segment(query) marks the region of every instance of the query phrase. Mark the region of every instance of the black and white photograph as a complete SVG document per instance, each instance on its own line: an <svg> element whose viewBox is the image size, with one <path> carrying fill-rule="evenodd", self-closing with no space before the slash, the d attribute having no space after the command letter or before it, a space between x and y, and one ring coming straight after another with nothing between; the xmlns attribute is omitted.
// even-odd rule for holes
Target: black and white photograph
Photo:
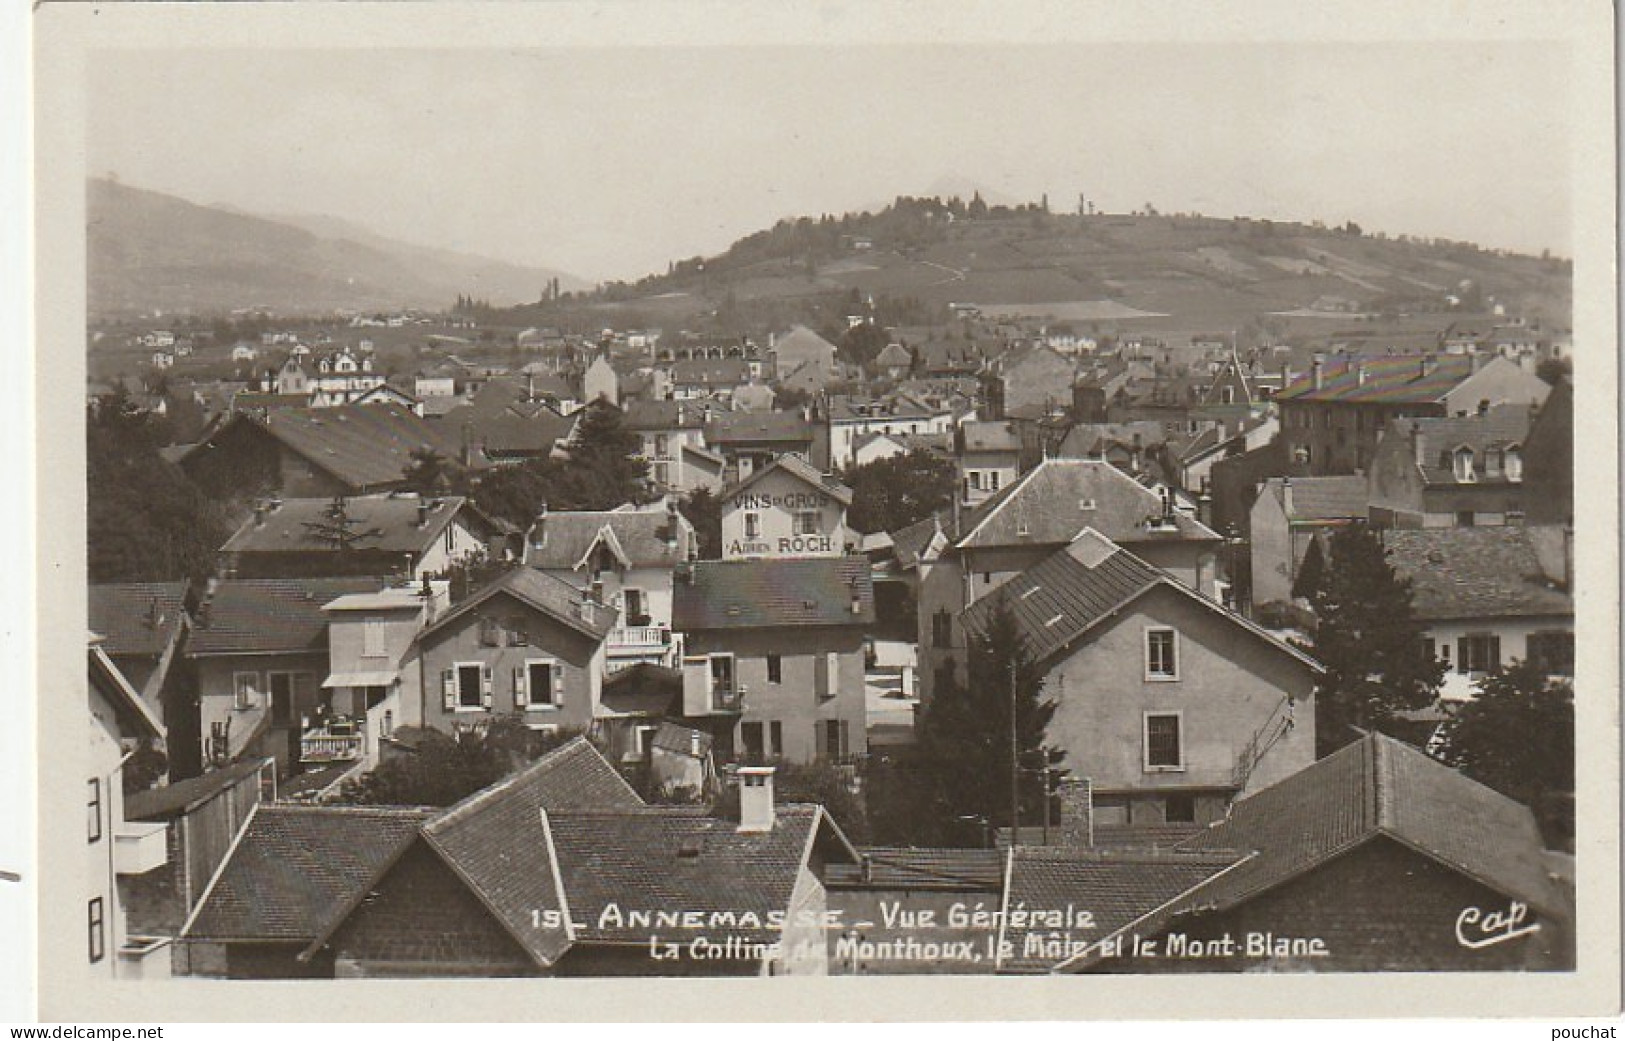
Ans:
<svg viewBox="0 0 1625 1041"><path fill-rule="evenodd" d="M1420 1016L1463 1007L1425 974L1575 1013L1618 1005L1618 570L1611 11L1581 2L1505 19L1427 4L1381 31L1263 3L1216 12L950 5L934 29L914 5L852 6L537 4L44 5L37 20L36 218L54 253L38 269L41 438L39 837L39 958L61 1021L85 994L176 994L214 1019L270 1017L250 981L297 981L301 1003L377 995L356 981L410 981L447 1016L482 984L525 978L553 1003L574 994L545 978L639 979L681 994L676 978L887 976L892 987L981 995L982 1015L1025 1018L1012 996L1036 976L1080 998L1155 976L1175 1009L1195 982L1337 974L1347 1005L1395 985Z"/></svg>

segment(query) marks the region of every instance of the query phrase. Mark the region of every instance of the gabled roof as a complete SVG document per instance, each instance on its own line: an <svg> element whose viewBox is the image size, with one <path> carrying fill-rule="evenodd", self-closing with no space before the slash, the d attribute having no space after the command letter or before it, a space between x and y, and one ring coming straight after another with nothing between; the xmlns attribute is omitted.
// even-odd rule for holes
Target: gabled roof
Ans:
<svg viewBox="0 0 1625 1041"><path fill-rule="evenodd" d="M1045 972L1066 959L1041 957L1025 953L1028 935L1044 938L1057 931L1074 944L1094 944L1176 900L1231 868L1242 858L1231 852L1103 851L1055 847L1016 847L1010 853L1008 888L1004 895L1006 909L1021 907L1040 912L1060 911L1068 907L1093 913L1093 929L1053 928L1043 917L1027 918L1012 916L1000 925L1000 938L1015 954L998 962L997 969L1003 972Z"/></svg>
<svg viewBox="0 0 1625 1041"><path fill-rule="evenodd" d="M962 520L963 536L954 544L961 549L1019 545L1067 544L1086 527L1092 527L1120 545L1156 541L1220 541L1220 536L1195 519L1175 511L1171 528L1146 523L1164 512L1159 496L1104 460L1050 458L1041 463Z"/></svg>
<svg viewBox="0 0 1625 1041"><path fill-rule="evenodd" d="M859 626L872 624L875 617L870 563L862 556L840 557L697 561L674 582L673 627L679 631L824 625ZM855 598L859 610L851 609Z"/></svg>
<svg viewBox="0 0 1625 1041"><path fill-rule="evenodd" d="M775 471L781 471L834 498L843 505L850 505L853 497L852 490L834 478L827 476L798 456L786 453L777 457L769 464L756 470L751 476L723 493L723 499L730 499L744 492Z"/></svg>
<svg viewBox="0 0 1625 1041"><path fill-rule="evenodd" d="M912 364L913 357L906 347L896 341L887 344L875 357L873 365L881 367L888 367L908 366Z"/></svg>
<svg viewBox="0 0 1625 1041"><path fill-rule="evenodd" d="M437 811L424 808L295 805L262 803L255 807L180 935L189 940L309 943L417 837L419 826Z"/></svg>
<svg viewBox="0 0 1625 1041"><path fill-rule="evenodd" d="M1316 387L1312 369L1299 375L1290 385L1276 393L1275 401L1341 401L1374 404L1409 404L1437 402L1473 374L1473 361L1468 355L1446 355L1364 357L1348 355L1331 357L1321 364L1321 387Z"/></svg>
<svg viewBox="0 0 1625 1041"><path fill-rule="evenodd" d="M1195 591L1088 528L1075 541L973 603L961 613L963 625L973 636L985 633L1000 605L1008 605L1025 639L1025 651L1040 664L1071 647L1155 588L1169 589L1230 622L1240 632L1245 632L1318 673L1320 664L1238 614Z"/></svg>
<svg viewBox="0 0 1625 1041"><path fill-rule="evenodd" d="M1394 738L1374 732L1282 781L1235 803L1229 817L1182 844L1182 849L1255 851L1259 854L1190 896L1191 908L1224 910L1308 871L1378 835L1386 836L1505 895L1551 913L1563 905L1542 861L1543 846L1533 814L1525 807Z"/></svg>
<svg viewBox="0 0 1625 1041"><path fill-rule="evenodd" d="M546 572L523 566L508 571L474 593L419 633L419 640L423 641L458 624L483 604L494 597L505 594L571 627L595 640L602 640L614 625L615 613L610 607L592 601L589 596L563 580Z"/></svg>
<svg viewBox="0 0 1625 1041"><path fill-rule="evenodd" d="M1285 489L1289 481L1292 495L1292 508L1288 515L1288 521L1312 522L1366 519L1368 512L1368 484L1366 478L1358 476L1317 476L1319 477L1266 478L1260 494L1271 495L1285 512Z"/></svg>
<svg viewBox="0 0 1625 1041"><path fill-rule="evenodd" d="M798 411L782 412L734 412L714 414L712 419L705 424L704 433L707 444L716 448L732 443L772 441L791 444L810 443L814 436L813 425Z"/></svg>
<svg viewBox="0 0 1625 1041"><path fill-rule="evenodd" d="M771 350L778 357L818 361L823 364L828 364L835 354L837 349L834 344L804 325L795 325L788 332L776 337Z"/></svg>
<svg viewBox="0 0 1625 1041"><path fill-rule="evenodd" d="M345 512L357 532L379 529L380 536L359 541L354 549L382 553L421 553L430 548L467 505L467 499L458 496L430 499L385 494L345 498ZM338 553L338 546L311 538L312 525L322 525L333 506L332 498L288 498L261 516L250 516L221 548L222 553Z"/></svg>
<svg viewBox="0 0 1625 1041"><path fill-rule="evenodd" d="M426 421L395 403L359 405L344 405L327 408L277 408L259 416L240 412L232 421L254 423L292 451L357 491L402 485L413 452L428 447L449 458L458 458L461 447L455 430Z"/></svg>
<svg viewBox="0 0 1625 1041"><path fill-rule="evenodd" d="M526 564L533 568L562 571L580 569L595 546L605 543L628 568L670 568L687 559L693 536L692 525L679 514L671 515L659 510L622 511L569 511L549 512L538 518L527 541ZM543 541L535 541L539 532Z"/></svg>
<svg viewBox="0 0 1625 1041"><path fill-rule="evenodd" d="M190 642L192 655L316 652L327 650L327 621L322 606L345 594L377 591L386 585L382 578L347 577L337 578L267 579L222 579L200 609Z"/></svg>
<svg viewBox="0 0 1625 1041"><path fill-rule="evenodd" d="M1022 447L1021 440L1014 424L1002 421L970 421L959 425L957 438L961 451L986 452L991 451L1019 452Z"/></svg>
<svg viewBox="0 0 1625 1041"><path fill-rule="evenodd" d="M184 603L186 586L182 581L156 583L103 583L89 585L89 627L103 637L101 647L113 657L128 655L158 656L168 648L187 620Z"/></svg>
<svg viewBox="0 0 1625 1041"><path fill-rule="evenodd" d="M1544 567L1537 540L1548 531L1561 543L1561 534L1554 529L1518 526L1392 530L1381 533L1390 561L1399 575L1412 581L1414 614L1423 620L1573 615L1573 599Z"/></svg>
<svg viewBox="0 0 1625 1041"><path fill-rule="evenodd" d="M940 516L934 515L891 533L893 554L900 565L905 568L915 567L934 539L943 534L944 529L943 520Z"/></svg>

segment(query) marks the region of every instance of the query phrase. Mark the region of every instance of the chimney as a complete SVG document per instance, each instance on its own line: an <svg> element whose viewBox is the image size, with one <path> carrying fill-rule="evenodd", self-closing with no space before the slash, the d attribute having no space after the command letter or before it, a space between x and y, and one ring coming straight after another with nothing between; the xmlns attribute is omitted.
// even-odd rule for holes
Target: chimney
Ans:
<svg viewBox="0 0 1625 1041"><path fill-rule="evenodd" d="M254 522L256 528L263 527L269 512L269 504L262 500L256 502L254 509Z"/></svg>
<svg viewBox="0 0 1625 1041"><path fill-rule="evenodd" d="M774 767L747 766L737 769L740 803L740 821L738 827L739 833L767 833L772 831L775 823L774 794Z"/></svg>
<svg viewBox="0 0 1625 1041"><path fill-rule="evenodd" d="M1282 503L1283 511L1289 519L1293 516L1293 490L1290 476L1282 478Z"/></svg>
<svg viewBox="0 0 1625 1041"><path fill-rule="evenodd" d="M1432 355L1424 355L1421 360L1419 378L1427 378L1433 373L1436 367L1436 358Z"/></svg>
<svg viewBox="0 0 1625 1041"><path fill-rule="evenodd" d="M1323 364L1318 354L1311 364L1311 373L1313 389L1319 390L1323 388Z"/></svg>
<svg viewBox="0 0 1625 1041"><path fill-rule="evenodd" d="M1063 846L1074 848L1091 848L1094 844L1092 805L1092 782L1086 778L1065 778L1057 784L1060 801L1059 843Z"/></svg>
<svg viewBox="0 0 1625 1041"><path fill-rule="evenodd" d="M697 730L690 730L690 753L691 757L697 759L701 757L702 751L702 741L700 732Z"/></svg>
<svg viewBox="0 0 1625 1041"><path fill-rule="evenodd" d="M421 498L417 502L417 525L420 529L425 527L429 524L430 515L433 511L433 506L430 500Z"/></svg>

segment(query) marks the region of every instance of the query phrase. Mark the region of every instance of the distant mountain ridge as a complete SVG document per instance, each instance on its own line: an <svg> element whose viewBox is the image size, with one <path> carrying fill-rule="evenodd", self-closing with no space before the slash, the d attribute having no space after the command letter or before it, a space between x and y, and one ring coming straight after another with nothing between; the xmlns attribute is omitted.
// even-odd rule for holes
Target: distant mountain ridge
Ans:
<svg viewBox="0 0 1625 1041"><path fill-rule="evenodd" d="M552 278L558 278L562 289L582 288L586 282L558 270L529 267L390 239L339 218L318 216L264 217L221 206L206 206L106 179L91 179L87 185L88 306L92 314L153 310L211 312L258 306L294 311L448 307L462 293L503 305L535 301Z"/></svg>

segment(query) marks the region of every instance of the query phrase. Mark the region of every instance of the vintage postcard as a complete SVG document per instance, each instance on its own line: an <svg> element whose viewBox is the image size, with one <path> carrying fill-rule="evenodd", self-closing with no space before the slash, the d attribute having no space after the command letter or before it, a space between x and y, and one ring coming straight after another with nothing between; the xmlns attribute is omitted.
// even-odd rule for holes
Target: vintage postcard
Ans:
<svg viewBox="0 0 1625 1041"><path fill-rule="evenodd" d="M1619 1005L1617 376L1612 11L1603 3L1452 5L793 5L570 3L41 5L33 12L38 460L38 955L44 1019L1034 1019L1611 1013Z"/></svg>

